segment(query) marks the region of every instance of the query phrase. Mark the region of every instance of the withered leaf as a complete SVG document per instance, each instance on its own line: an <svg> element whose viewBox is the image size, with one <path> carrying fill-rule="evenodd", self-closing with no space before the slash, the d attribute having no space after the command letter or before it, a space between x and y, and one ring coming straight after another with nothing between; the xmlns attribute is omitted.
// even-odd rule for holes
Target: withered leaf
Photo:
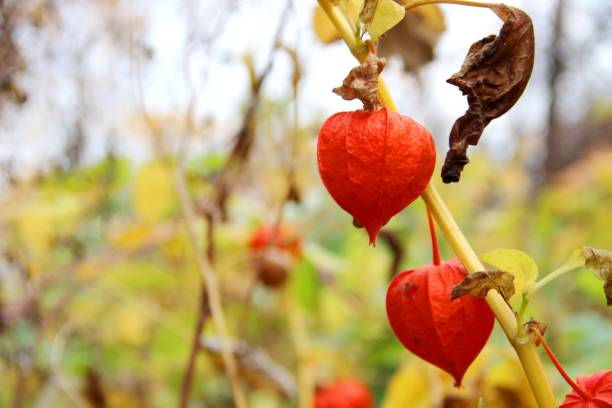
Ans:
<svg viewBox="0 0 612 408"><path fill-rule="evenodd" d="M254 388L265 388L275 390L288 399L294 399L297 393L297 387L293 375L284 367L273 361L269 355L263 350L255 347L243 341L231 341L230 347L236 359L241 376L246 381ZM213 364L222 368L221 349L220 340L216 337L204 337L201 341L201 348L213 357Z"/></svg>
<svg viewBox="0 0 612 408"><path fill-rule="evenodd" d="M378 0L364 0L364 4L359 16L361 20L364 24L369 25L371 22L374 16L378 2Z"/></svg>
<svg viewBox="0 0 612 408"><path fill-rule="evenodd" d="M585 246L583 248L583 252L585 259L585 266L592 270L598 278L604 281L604 290L608 306L612 306L612 252L606 250L593 248Z"/></svg>
<svg viewBox="0 0 612 408"><path fill-rule="evenodd" d="M378 77L382 71L385 65L385 60L379 58L374 54L370 52L362 64L352 69L344 80L342 86L333 89L333 92L337 94L346 100L359 99L362 101L364 110L375 111L383 107L378 96Z"/></svg>
<svg viewBox="0 0 612 408"><path fill-rule="evenodd" d="M505 22L498 36L491 35L471 45L460 71L448 78L447 82L458 87L468 99L468 110L454 124L449 137L449 148L442 171L443 183L458 182L464 166L469 162L467 155L467 145L476 145L485 128L490 121L504 114L514 105L523 92L531 75L534 62L535 45L534 30L530 17L522 10L501 4L496 4L489 7Z"/></svg>
<svg viewBox="0 0 612 408"><path fill-rule="evenodd" d="M486 297L488 291L492 289L497 290L507 301L513 295L515 290L514 285L514 276L508 272L500 271L482 271L469 274L459 283L453 286L451 294L451 300L454 300L465 295L469 295L481 298Z"/></svg>
<svg viewBox="0 0 612 408"><path fill-rule="evenodd" d="M539 346L541 341L541 336L543 336L547 329L547 324L533 320L529 320L525 325L525 329L527 333L532 335L534 339L536 345Z"/></svg>

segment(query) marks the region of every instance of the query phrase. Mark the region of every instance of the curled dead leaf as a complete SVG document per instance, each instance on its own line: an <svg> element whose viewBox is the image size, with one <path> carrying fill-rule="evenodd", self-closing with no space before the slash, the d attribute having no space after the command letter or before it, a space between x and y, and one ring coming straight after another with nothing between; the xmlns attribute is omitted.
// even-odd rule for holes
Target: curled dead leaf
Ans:
<svg viewBox="0 0 612 408"><path fill-rule="evenodd" d="M585 259L585 266L592 270L595 275L600 279L604 281L604 290L608 306L612 306L612 252L606 250L593 248L585 246L583 248L583 252Z"/></svg>
<svg viewBox="0 0 612 408"><path fill-rule="evenodd" d="M465 114L456 120L450 133L449 140L449 148L442 171L443 183L457 182L464 167L469 161L467 154L467 145L476 145L485 128L491 121L507 112L516 102L523 92L531 75L534 62L535 44L534 30L530 17L522 10L501 4L496 4L489 7L505 22L498 36L491 35L475 43L471 46L459 72L452 75L447 81L456 86L467 96L469 107Z"/></svg>
<svg viewBox="0 0 612 408"><path fill-rule="evenodd" d="M475 297L484 298L491 289L496 290L507 300L513 295L515 290L514 285L514 276L508 272L500 271L482 271L469 274L460 282L453 286L451 293L451 301L466 295L470 295Z"/></svg>
<svg viewBox="0 0 612 408"><path fill-rule="evenodd" d="M547 324L533 320L531 320L525 323L525 328L526 332L532 336L536 345L539 346L541 342L541 339L547 329Z"/></svg>
<svg viewBox="0 0 612 408"><path fill-rule="evenodd" d="M364 109L370 111L376 111L382 108L382 104L379 99L378 94L378 77L382 71L385 65L385 60L379 58L374 54L370 52L362 64L352 69L344 80L342 86L333 89L333 92L337 94L346 100L359 99L362 101Z"/></svg>

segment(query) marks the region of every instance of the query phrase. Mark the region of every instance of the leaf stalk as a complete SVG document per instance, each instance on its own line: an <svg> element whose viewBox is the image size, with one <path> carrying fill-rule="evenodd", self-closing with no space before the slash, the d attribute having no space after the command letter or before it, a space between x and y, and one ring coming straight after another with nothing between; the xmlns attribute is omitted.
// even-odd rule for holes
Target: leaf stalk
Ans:
<svg viewBox="0 0 612 408"><path fill-rule="evenodd" d="M494 3L488 3L475 1L463 0L417 0L415 1L404 5L405 10L409 10L417 7L425 5L438 4L449 4L466 6L484 8L490 8Z"/></svg>
<svg viewBox="0 0 612 408"><path fill-rule="evenodd" d="M441 263L439 248L436 232L435 222L432 214L428 207L426 209L427 211L428 221L430 233L432 249L432 261L434 265L439 266Z"/></svg>
<svg viewBox="0 0 612 408"><path fill-rule="evenodd" d="M576 266L574 265L570 265L568 266L564 265L550 273L543 278L537 282L530 288L528 290L528 297L531 298L539 290L553 280L562 276L567 273L581 268L583 265Z"/></svg>
<svg viewBox="0 0 612 408"><path fill-rule="evenodd" d="M571 378L557 359L544 338L542 334L536 331L535 333L539 338L540 341L551 361L555 366L560 374L564 379L572 388L575 391L586 401L588 401L591 399L591 395L588 393L578 384Z"/></svg>

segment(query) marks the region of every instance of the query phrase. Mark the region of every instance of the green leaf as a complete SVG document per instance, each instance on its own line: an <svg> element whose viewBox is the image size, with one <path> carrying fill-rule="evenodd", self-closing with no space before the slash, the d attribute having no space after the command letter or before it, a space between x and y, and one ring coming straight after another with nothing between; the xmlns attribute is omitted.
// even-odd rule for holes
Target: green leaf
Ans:
<svg viewBox="0 0 612 408"><path fill-rule="evenodd" d="M528 255L522 251L511 249L497 249L484 254L479 257L481 261L497 269L508 272L514 275L515 294L511 298L512 300L522 298L522 294L534 283L538 275L538 267L534 260Z"/></svg>
<svg viewBox="0 0 612 408"><path fill-rule="evenodd" d="M367 29L373 40L376 40L385 33L400 22L404 18L405 12L404 7L392 0L378 0L375 9L374 13L369 22L365 22ZM366 1L364 7L363 11L366 11L370 2Z"/></svg>

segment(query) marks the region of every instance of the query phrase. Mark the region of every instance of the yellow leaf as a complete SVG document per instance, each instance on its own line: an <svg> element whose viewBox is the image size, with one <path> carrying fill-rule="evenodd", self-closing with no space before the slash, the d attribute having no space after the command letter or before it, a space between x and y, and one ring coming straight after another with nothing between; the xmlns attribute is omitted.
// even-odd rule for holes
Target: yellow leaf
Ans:
<svg viewBox="0 0 612 408"><path fill-rule="evenodd" d="M371 22L368 26L367 30L375 41L376 40L390 29L399 23L403 18L405 14L405 8L392 0L379 0L377 4L375 12Z"/></svg>
<svg viewBox="0 0 612 408"><path fill-rule="evenodd" d="M317 4L314 11L312 24L314 32L319 41L325 44L328 44L336 41L340 39L341 37L337 31L334 26L328 18L324 10Z"/></svg>
<svg viewBox="0 0 612 408"><path fill-rule="evenodd" d="M327 16L324 10L317 4L315 7L313 15L312 24L313 30L318 40L324 44L329 44L341 39L341 37L332 23ZM355 1L351 0L345 0L338 3L347 13L349 17L354 21L357 14ZM363 1L357 0L359 4L363 5Z"/></svg>
<svg viewBox="0 0 612 408"><path fill-rule="evenodd" d="M170 165L158 162L152 162L141 167L135 178L135 182L132 200L133 207L141 219L148 221L156 221L168 215L176 206L176 198L173 180L174 174L174 168Z"/></svg>
<svg viewBox="0 0 612 408"><path fill-rule="evenodd" d="M524 291L534 282L538 274L538 267L534 260L528 255L522 251L510 249L499 249L488 252L479 257L483 262L500 270L508 272L514 275L514 284L515 290L514 294L510 299L515 302L521 299Z"/></svg>
<svg viewBox="0 0 612 408"><path fill-rule="evenodd" d="M65 237L69 236L73 233L79 219L82 215L87 202L80 194L53 194L49 196L45 195L36 198L33 202L24 205L13 214L16 231L27 253L28 258L31 263L30 267L31 273L36 273L45 267L46 257L56 243Z"/></svg>
<svg viewBox="0 0 612 408"><path fill-rule="evenodd" d="M116 310L109 322L106 332L106 338L110 340L123 342L135 347L144 345L148 341L149 337L150 321L140 308L132 306L124 306Z"/></svg>
<svg viewBox="0 0 612 408"><path fill-rule="evenodd" d="M429 5L425 6L422 6L410 11L420 16L422 20L422 24L433 34L438 35L442 33L446 30L446 26L443 14L439 6L435 5Z"/></svg>
<svg viewBox="0 0 612 408"><path fill-rule="evenodd" d="M516 406L531 408L537 406L529 387L528 381L524 374L521 366L515 358L511 357L506 357L503 361L492 368L484 377L484 384L482 393L484 400L484 406L489 407L510 408Z"/></svg>
<svg viewBox="0 0 612 408"><path fill-rule="evenodd" d="M117 247L129 251L134 251L144 246L151 241L152 238L156 231L155 225L150 224L136 223L138 224L130 225L111 238L112 244Z"/></svg>
<svg viewBox="0 0 612 408"><path fill-rule="evenodd" d="M382 405L382 408L403 408L407 407L420 408L427 408L432 406L429 376L423 372L428 370L425 364L419 361L403 365L392 377L387 387Z"/></svg>
<svg viewBox="0 0 612 408"><path fill-rule="evenodd" d="M111 389L105 394L107 398L107 406L110 408L135 408L142 407L142 403L135 397L123 392L116 389Z"/></svg>
<svg viewBox="0 0 612 408"><path fill-rule="evenodd" d="M493 357L501 353L497 352L490 352L485 349L476 359L467 371L461 388L455 388L453 378L447 373L416 357L412 356L404 363L392 377L386 388L382 408L403 408L407 407L424 408L444 406L476 407L479 396L483 394L482 385L482 378L487 375L489 364Z"/></svg>
<svg viewBox="0 0 612 408"><path fill-rule="evenodd" d="M396 26L387 32L384 39L380 41L378 50L380 55L384 57L398 56L404 61L404 70L409 72L414 71L434 59L434 49L441 35L446 29L444 17L440 9L437 5L423 6L407 11L403 20Z"/></svg>

